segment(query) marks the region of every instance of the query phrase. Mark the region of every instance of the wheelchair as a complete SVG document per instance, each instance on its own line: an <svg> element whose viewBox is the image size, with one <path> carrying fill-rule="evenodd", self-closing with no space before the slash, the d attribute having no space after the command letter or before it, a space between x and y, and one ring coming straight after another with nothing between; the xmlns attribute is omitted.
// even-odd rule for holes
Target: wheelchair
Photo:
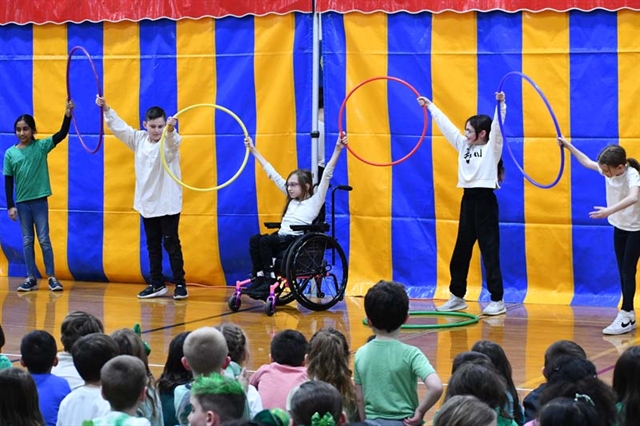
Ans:
<svg viewBox="0 0 640 426"><path fill-rule="evenodd" d="M295 300L302 306L310 310L317 311L327 310L343 300L348 280L348 264L344 251L335 238L335 192L339 190L352 191L352 186L340 185L332 189L332 226L325 222L325 207L323 206L320 213L312 225L293 225L291 230L304 232L283 251L277 254L273 262L277 280L270 288L264 307L265 314L271 316L275 313L276 307L288 304ZM235 313L241 308L242 287L253 282L255 277L245 280L236 282L235 291L228 301L228 308ZM269 230L281 227L279 222L269 222L264 224ZM331 227L332 235L326 234Z"/></svg>

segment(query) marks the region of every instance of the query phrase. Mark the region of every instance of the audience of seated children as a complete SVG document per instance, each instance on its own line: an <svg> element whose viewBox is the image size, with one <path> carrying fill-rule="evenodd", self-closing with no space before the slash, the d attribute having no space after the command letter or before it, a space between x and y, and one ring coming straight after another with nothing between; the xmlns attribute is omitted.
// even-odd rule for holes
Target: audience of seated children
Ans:
<svg viewBox="0 0 640 426"><path fill-rule="evenodd" d="M346 422L346 416L342 409L343 407L342 403L343 397L337 389L328 383L316 380L312 380L303 383L297 388L291 397L289 412L291 419L290 426L343 426Z"/></svg>
<svg viewBox="0 0 640 426"><path fill-rule="evenodd" d="M583 359L587 358L586 354L583 348L573 341L565 340L559 340L550 345L547 349L544 355L544 366L542 370L543 377L547 378L552 364L561 356L570 356ZM547 383L543 383L527 395L523 400L523 405L525 413L525 422L529 422L537 417L537 413L540 407L539 400L540 396Z"/></svg>
<svg viewBox="0 0 640 426"><path fill-rule="evenodd" d="M5 426L44 426L45 424L39 408L38 393L35 382L29 373L21 369L12 367L0 370L0 425Z"/></svg>
<svg viewBox="0 0 640 426"><path fill-rule="evenodd" d="M182 362L182 358L184 357L183 344L190 332L182 332L174 337L170 343L168 353L163 372L160 377L157 384L161 402L164 424L172 426L178 424L175 411L174 398L174 391L177 386L186 384L190 382L192 378L191 372L185 368Z"/></svg>
<svg viewBox="0 0 640 426"><path fill-rule="evenodd" d="M42 330L35 330L25 335L22 339L20 348L21 356L21 364L26 368L33 378L37 387L40 411L47 426L55 426L57 421L59 408L62 401L71 391L69 384L65 379L51 374L51 370L57 363L57 349L56 342L53 336L47 332Z"/></svg>
<svg viewBox="0 0 640 426"><path fill-rule="evenodd" d="M191 332L185 341L183 347L184 357L182 361L184 366L191 372L194 379L200 375L208 376L214 373L223 374L224 370L229 364L228 350L225 338L220 331L212 327L203 327ZM174 395L174 400L176 416L181 426L185 426L189 424L188 417L192 409L190 401L190 395L191 383L180 385L175 388Z"/></svg>
<svg viewBox="0 0 640 426"><path fill-rule="evenodd" d="M139 358L145 366L147 372L148 378L146 385L146 397L138 407L137 417L149 419L151 426L162 426L164 425L160 398L154 378L148 366L148 359L146 349L144 343L139 335L131 329L127 328L123 328L112 333L111 337L115 340L119 347L119 355L130 355Z"/></svg>
<svg viewBox="0 0 640 426"><path fill-rule="evenodd" d="M72 390L84 384L84 381L75 368L71 353L72 347L79 338L92 333L104 333L104 328L102 322L96 317L89 313L81 311L75 311L66 316L61 325L61 341L63 345L63 352L58 353L58 363L52 370L52 374L63 378L67 380Z"/></svg>
<svg viewBox="0 0 640 426"><path fill-rule="evenodd" d="M110 409L109 403L103 399L100 388L101 384L101 378L100 373L103 366L111 359L119 355L119 348L116 342L108 335L101 333L92 333L78 339L71 349L71 353L75 368L84 381L83 385L72 390L61 403L58 415L57 426L81 425L83 421L103 416L109 413Z"/></svg>
<svg viewBox="0 0 640 426"><path fill-rule="evenodd" d="M222 333L225 338L229 352L230 363L225 370L225 375L230 378L238 380L245 388L250 417L252 418L259 412L263 410L262 400L260 395L256 388L248 382L249 380L248 374L244 366L249 357L248 341L247 337L242 328L235 324L231 323L224 323L216 327Z"/></svg>
<svg viewBox="0 0 640 426"><path fill-rule="evenodd" d="M457 395L448 399L442 406L434 419L433 426L497 426L497 412L474 396L470 395Z"/></svg>
<svg viewBox="0 0 640 426"><path fill-rule="evenodd" d="M217 373L214 373L208 376L201 375L195 378L192 384L190 392L190 401L192 410L188 417L189 422L189 426L220 426L225 422L242 419L246 408L246 395L242 386L239 382L234 379L229 378Z"/></svg>
<svg viewBox="0 0 640 426"><path fill-rule="evenodd" d="M261 366L253 375L250 380L250 384L256 387L262 399L262 404L265 409L277 408L286 409L287 396L291 390L307 380L307 370L305 364L305 359L309 343L303 334L295 330L283 330L273 337L270 347L270 355L271 363Z"/></svg>
<svg viewBox="0 0 640 426"><path fill-rule="evenodd" d="M428 359L420 349L406 344L398 340L401 326L407 321L409 314L409 300L403 285L388 281L380 281L367 291L364 302L368 323L377 337L357 350L354 363L356 392L358 408L361 420L374 424L395 424L409 426L416 426L421 424L426 413L439 400L443 389L441 381ZM422 380L426 385L427 389L422 401L418 401L417 380Z"/></svg>
<svg viewBox="0 0 640 426"><path fill-rule="evenodd" d="M136 417L139 408L147 396L146 387L148 380L148 373L143 361L137 357L129 355L119 355L107 362L101 369L102 395L111 408L107 414L83 423L82 426L150 426L150 421L145 418Z"/></svg>

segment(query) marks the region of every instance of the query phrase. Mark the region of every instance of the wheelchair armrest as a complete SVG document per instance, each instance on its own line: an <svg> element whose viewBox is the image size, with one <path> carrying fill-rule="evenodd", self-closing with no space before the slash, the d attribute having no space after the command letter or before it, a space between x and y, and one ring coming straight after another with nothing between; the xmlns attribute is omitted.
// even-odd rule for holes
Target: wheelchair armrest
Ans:
<svg viewBox="0 0 640 426"><path fill-rule="evenodd" d="M267 229L278 229L281 227L281 223L279 222L265 222L264 224Z"/></svg>
<svg viewBox="0 0 640 426"><path fill-rule="evenodd" d="M328 231L330 227L329 224L325 223L318 223L320 224L302 225L291 225L291 229L294 231L313 232L321 232L323 233Z"/></svg>

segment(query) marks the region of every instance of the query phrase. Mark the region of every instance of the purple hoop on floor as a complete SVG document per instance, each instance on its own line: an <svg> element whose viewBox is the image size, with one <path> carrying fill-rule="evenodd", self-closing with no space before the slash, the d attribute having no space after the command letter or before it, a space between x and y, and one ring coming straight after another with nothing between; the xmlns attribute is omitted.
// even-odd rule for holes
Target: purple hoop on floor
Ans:
<svg viewBox="0 0 640 426"><path fill-rule="evenodd" d="M94 64L87 50L80 46L75 46L69 51L66 72L67 96L68 101L72 99L70 85L70 70L72 57L75 51L80 51L85 55L88 60L94 75L96 81L97 91L99 96L102 97L103 93L100 80ZM72 119L76 133L84 149L91 154L95 154L101 148L104 137L104 131L103 108L100 106L100 128L99 139L97 145L94 149L90 149L85 143L79 131L73 110L72 111Z"/></svg>
<svg viewBox="0 0 640 426"><path fill-rule="evenodd" d="M560 146L560 167L558 175L554 181L550 184L546 185L538 183L525 172L523 168L516 159L511 149L506 135L504 129L504 123L500 112L498 114L498 123L506 146L512 159L516 166L530 183L540 188L545 189L551 188L557 184L561 178L563 173L565 161L565 154L562 146ZM556 117L549 102L541 90L529 76L517 71L513 71L506 74L502 79L497 92L502 92L506 80L513 76L518 76L530 83L531 85L537 92L544 102L553 120L558 138L563 137ZM500 101L496 102L500 111Z"/></svg>

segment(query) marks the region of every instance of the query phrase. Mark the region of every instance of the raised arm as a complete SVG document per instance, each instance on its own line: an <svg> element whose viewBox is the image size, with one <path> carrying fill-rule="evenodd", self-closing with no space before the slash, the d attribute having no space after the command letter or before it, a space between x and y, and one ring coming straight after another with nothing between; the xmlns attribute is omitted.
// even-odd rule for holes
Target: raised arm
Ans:
<svg viewBox="0 0 640 426"><path fill-rule="evenodd" d="M66 109L62 124L60 130L52 136L52 140L55 146L62 141L67 137L69 131L71 119L71 112L74 108L74 104L72 100L69 100L66 105Z"/></svg>
<svg viewBox="0 0 640 426"><path fill-rule="evenodd" d="M429 99L422 96L418 98L418 103L422 106L426 105L433 119L448 142L459 152L466 144L466 138L462 135L458 129L442 111Z"/></svg>
<svg viewBox="0 0 640 426"><path fill-rule="evenodd" d="M505 96L503 92L496 92L496 100L500 102L500 109L496 108L491 126L491 130L489 138L489 142L496 153L496 158L500 158L502 152L503 146L503 135L502 135L498 119L498 114L499 112L503 124L506 116L506 107Z"/></svg>
<svg viewBox="0 0 640 426"><path fill-rule="evenodd" d="M175 126L177 122L176 118L171 116L167 118L166 128L167 128L165 140L166 150L170 152L174 152L178 151L179 147L180 147L182 138L175 129Z"/></svg>
<svg viewBox="0 0 640 426"><path fill-rule="evenodd" d="M570 151L573 156L577 159L580 164L587 168L595 171L599 171L598 163L590 159L587 155L583 153L569 142L566 138L558 137L559 145L564 147Z"/></svg>
<svg viewBox="0 0 640 426"><path fill-rule="evenodd" d="M327 164L323 174L322 179L319 183L316 193L314 194L314 198L317 198L319 203L318 210L319 210L324 202L334 170L341 153L348 143L346 134L342 133L338 138L332 156Z"/></svg>
<svg viewBox="0 0 640 426"><path fill-rule="evenodd" d="M136 144L136 135L137 131L123 121L117 114L106 102L105 98L97 95L95 101L97 105L103 108L105 121L108 127L117 138L122 141L133 150L135 150Z"/></svg>
<svg viewBox="0 0 640 426"><path fill-rule="evenodd" d="M245 147L249 148L251 153L260 164L269 178L271 180L275 183L280 190L282 192L286 195L288 194L286 186L286 180L280 176L270 163L261 155L255 146L252 139L250 137L246 136L244 140Z"/></svg>

